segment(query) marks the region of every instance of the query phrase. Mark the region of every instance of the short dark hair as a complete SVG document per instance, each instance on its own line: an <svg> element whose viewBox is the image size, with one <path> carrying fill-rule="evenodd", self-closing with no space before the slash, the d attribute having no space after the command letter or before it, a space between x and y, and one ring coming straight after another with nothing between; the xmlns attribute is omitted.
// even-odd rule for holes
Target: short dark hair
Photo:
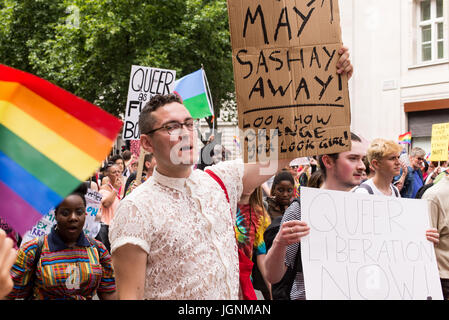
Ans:
<svg viewBox="0 0 449 320"><path fill-rule="evenodd" d="M147 153L146 155L145 153L144 160L143 171L147 171L147 169L145 165L146 162L150 162L150 164L153 158L154 158L154 154L152 153Z"/></svg>
<svg viewBox="0 0 449 320"><path fill-rule="evenodd" d="M128 161L130 160L132 156L132 152L130 150L126 150L124 151L123 151L121 155L124 161Z"/></svg>
<svg viewBox="0 0 449 320"><path fill-rule="evenodd" d="M322 157L325 155L320 155L318 159L320 168L322 171L324 179L326 179L327 175L326 168L323 161L322 162ZM351 141L362 142L361 138L357 135L355 133L351 132ZM339 155L339 153L336 153L332 154L327 154L327 156L331 158L335 161L338 159Z"/></svg>
<svg viewBox="0 0 449 320"><path fill-rule="evenodd" d="M90 184L90 182L83 182L74 190L69 194L65 197L67 197L71 195L77 195L81 197L84 205L86 208L87 203L86 202L85 195L87 194L88 188L88 184ZM62 201L55 207L55 214L56 214L59 208Z"/></svg>
<svg viewBox="0 0 449 320"><path fill-rule="evenodd" d="M175 102L182 104L182 100L177 94L173 94L159 95L155 95L147 102L145 106L142 110L139 117L139 128L140 134L145 134L152 130L154 125L155 120L151 117L151 113L155 111L159 108L164 106L170 103Z"/></svg>
<svg viewBox="0 0 449 320"><path fill-rule="evenodd" d="M110 157L109 161L114 163L118 160L120 160L118 159L124 160L122 156L120 155L115 155L111 157Z"/></svg>
<svg viewBox="0 0 449 320"><path fill-rule="evenodd" d="M369 176L371 172L371 169L370 164L367 157L363 158L363 163L364 161L366 175Z"/></svg>
<svg viewBox="0 0 449 320"><path fill-rule="evenodd" d="M312 173L308 182L307 183L307 187L316 188L320 188L324 181L324 177L323 170L319 169Z"/></svg>
<svg viewBox="0 0 449 320"><path fill-rule="evenodd" d="M146 154L145 154L144 158L144 162L151 162L154 156L153 153L148 153Z"/></svg>

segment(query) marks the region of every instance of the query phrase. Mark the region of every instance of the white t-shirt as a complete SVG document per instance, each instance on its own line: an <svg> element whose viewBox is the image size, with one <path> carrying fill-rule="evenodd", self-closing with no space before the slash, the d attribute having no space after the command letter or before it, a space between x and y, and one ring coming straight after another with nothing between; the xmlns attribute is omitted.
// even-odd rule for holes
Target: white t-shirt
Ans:
<svg viewBox="0 0 449 320"><path fill-rule="evenodd" d="M385 194L380 191L375 185L372 178L362 183L371 187L372 190L374 195L380 195L385 196ZM392 184L390 184L390 188L392 193L390 196L399 197L401 197L398 189ZM353 191L351 192L360 193L369 194L368 190L361 187L356 187L350 191ZM395 190L396 188L396 192Z"/></svg>

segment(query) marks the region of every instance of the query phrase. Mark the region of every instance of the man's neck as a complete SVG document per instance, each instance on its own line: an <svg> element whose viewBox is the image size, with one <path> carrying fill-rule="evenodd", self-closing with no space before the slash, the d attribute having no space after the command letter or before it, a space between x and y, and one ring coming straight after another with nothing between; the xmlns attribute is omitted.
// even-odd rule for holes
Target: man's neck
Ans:
<svg viewBox="0 0 449 320"><path fill-rule="evenodd" d="M324 181L321 187L321 189L329 190L342 191L348 192L349 191L356 186L351 186L343 185L337 181L335 180L328 179Z"/></svg>
<svg viewBox="0 0 449 320"><path fill-rule="evenodd" d="M170 168L167 168L162 166L158 166L154 169L159 173L167 177L174 178L188 178L192 172L192 170L191 166L174 166Z"/></svg>
<svg viewBox="0 0 449 320"><path fill-rule="evenodd" d="M375 175L373 178L373 182L377 189L378 189L383 192L389 192L391 189L390 184L391 186L391 181L393 180L394 176L386 175L388 176L383 175L378 172L377 171Z"/></svg>

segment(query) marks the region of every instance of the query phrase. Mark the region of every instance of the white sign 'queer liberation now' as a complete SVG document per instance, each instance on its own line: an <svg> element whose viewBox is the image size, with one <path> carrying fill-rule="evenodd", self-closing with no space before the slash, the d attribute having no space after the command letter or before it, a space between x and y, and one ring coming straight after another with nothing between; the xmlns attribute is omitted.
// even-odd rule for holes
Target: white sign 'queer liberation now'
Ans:
<svg viewBox="0 0 449 320"><path fill-rule="evenodd" d="M396 300L403 299L443 299L433 244L426 239L425 233L429 226L428 209L426 201L422 200L396 198L308 188L301 188L301 196L302 220L306 221L310 227L310 234L302 239L301 246L302 261L307 299L373 299L377 300L390 299Z"/></svg>

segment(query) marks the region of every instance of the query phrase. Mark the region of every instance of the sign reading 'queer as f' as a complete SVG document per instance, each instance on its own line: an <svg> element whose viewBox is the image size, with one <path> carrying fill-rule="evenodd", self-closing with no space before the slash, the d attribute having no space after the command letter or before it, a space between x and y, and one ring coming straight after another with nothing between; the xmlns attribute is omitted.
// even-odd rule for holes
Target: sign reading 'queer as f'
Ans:
<svg viewBox="0 0 449 320"><path fill-rule="evenodd" d="M123 140L139 140L140 136L138 124L139 115L148 100L149 101L155 94L167 94L173 92L176 76L176 71L170 70L146 67L133 65L131 71L126 108L125 119L123 130Z"/></svg>
<svg viewBox="0 0 449 320"><path fill-rule="evenodd" d="M338 52L342 45L338 1L334 0L298 0L294 1L278 0L228 0L228 7L233 55L234 76L237 98L239 126L243 131L245 162L259 161L264 157L284 159L345 151L350 149L350 109L346 75L338 76L336 65L340 56Z"/></svg>
<svg viewBox="0 0 449 320"><path fill-rule="evenodd" d="M412 299L423 300L442 300L441 286L434 248L432 243L426 239L425 233L429 226L428 206L425 200L398 198L310 188L301 188L301 219L310 225L310 234L301 240L301 250L306 296L308 300L346 299L351 300L369 299L374 300L408 300Z"/></svg>

